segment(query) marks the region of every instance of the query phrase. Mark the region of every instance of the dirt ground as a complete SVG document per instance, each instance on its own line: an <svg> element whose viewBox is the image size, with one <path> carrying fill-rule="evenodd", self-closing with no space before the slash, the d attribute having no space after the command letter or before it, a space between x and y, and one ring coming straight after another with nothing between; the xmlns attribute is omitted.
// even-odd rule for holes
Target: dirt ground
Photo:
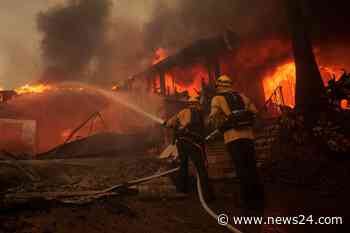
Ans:
<svg viewBox="0 0 350 233"><path fill-rule="evenodd" d="M0 233L7 233L113 233L119 232L124 233L162 233L166 232L173 233L185 232L190 233L216 232L214 233L229 232L224 228L218 225L216 221L204 212L199 203L197 196L194 193L185 198L167 199L153 198L133 194L107 198L89 204L77 206L55 203L40 205L36 205L23 209L4 212L0 215ZM348 232L350 228L346 224L350 216L347 207L349 193L324 193L304 187L299 187L290 185L265 183L266 203L265 216L296 216L301 214L319 216L343 216L343 225L322 226L318 225L267 225L260 227L260 232L279 233L329 233ZM210 206L219 213L225 213L232 217L241 215L241 209L235 207L239 189L237 181L232 180L215 182L215 190L217 198ZM258 232L257 227L238 226L244 232Z"/></svg>

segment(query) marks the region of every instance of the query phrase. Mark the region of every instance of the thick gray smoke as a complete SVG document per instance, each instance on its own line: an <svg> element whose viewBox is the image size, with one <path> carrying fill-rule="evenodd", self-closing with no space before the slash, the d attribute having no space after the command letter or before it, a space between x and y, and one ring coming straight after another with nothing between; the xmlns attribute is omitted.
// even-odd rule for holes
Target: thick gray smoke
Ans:
<svg viewBox="0 0 350 233"><path fill-rule="evenodd" d="M190 1L186 0L148 0L141 2L138 0L132 0L126 1L120 0L117 5L117 16L112 19L114 23L110 28L107 41L105 41L101 64L103 67L101 73L103 77L112 77L113 80L127 78L127 77L143 70L150 66L157 48L164 48L170 55L198 40L203 38L212 37L222 34L229 29L234 31L243 38L255 38L273 34L281 28L283 28L284 22L281 18L283 17L283 12L275 10L279 8L278 1L274 0L261 1L253 0L248 2L241 0L234 1L230 0L194 0Z"/></svg>
<svg viewBox="0 0 350 233"><path fill-rule="evenodd" d="M46 67L44 72L43 81L49 81L73 80L81 79L87 75L92 76L93 68L90 74L86 74L90 67L94 65L93 63L96 58L99 49L103 42L107 28L111 4L110 0L71 0L63 5L51 8L45 12L41 12L38 16L37 21L39 31L43 34L42 45L43 60Z"/></svg>
<svg viewBox="0 0 350 233"><path fill-rule="evenodd" d="M42 45L43 51L43 60L47 67L43 79L50 80L82 80L94 83L110 85L119 80L123 80L145 69L151 65L155 50L160 47L164 48L170 55L199 39L216 36L222 34L228 29L235 31L242 40L239 62L243 60L243 64L238 63L239 67L249 65L249 71L258 69L264 65L274 66L276 60L280 61L290 56L288 25L286 19L283 1L277 0L190 0L77 0L69 0L64 6L56 7L40 14L38 18L38 26L44 36ZM332 21L337 14L327 15L328 10L326 6L316 4L314 0L307 0L311 24L324 26L326 31L339 28L335 26L341 22L338 16L338 23ZM323 41L326 34L313 25L313 34L316 40ZM261 59L260 51L269 50L271 42L276 45L282 45L269 51L266 58ZM336 35L342 34L340 30L336 30ZM252 63L258 63L256 67L252 67Z"/></svg>
<svg viewBox="0 0 350 233"><path fill-rule="evenodd" d="M164 48L171 54L199 39L223 34L227 29L231 29L243 37L255 37L262 35L270 34L278 28L282 28L283 20L273 20L280 17L280 11L275 11L279 6L276 0L259 1L227 0L218 1L214 0L164 0L160 1L152 0L141 1L137 0L71 0L63 5L52 8L45 12L40 13L38 17L38 28L43 34L42 46L43 52L43 61L46 66L43 79L48 81L71 80L82 80L102 84L110 84L117 80L122 80L150 66L156 49L160 47Z"/></svg>
<svg viewBox="0 0 350 233"><path fill-rule="evenodd" d="M259 1L255 0L245 1L222 0L218 1L214 0L179 0L176 8L169 8L161 1L156 5L152 21L146 25L146 30L145 41L147 45L152 45L153 48L161 45L176 48L182 46L200 38L214 36L222 33L229 29L233 30L241 36L252 36L256 37L259 34L268 34L280 27L282 23L280 11L275 10L280 6L276 0ZM279 19L274 21L277 17Z"/></svg>

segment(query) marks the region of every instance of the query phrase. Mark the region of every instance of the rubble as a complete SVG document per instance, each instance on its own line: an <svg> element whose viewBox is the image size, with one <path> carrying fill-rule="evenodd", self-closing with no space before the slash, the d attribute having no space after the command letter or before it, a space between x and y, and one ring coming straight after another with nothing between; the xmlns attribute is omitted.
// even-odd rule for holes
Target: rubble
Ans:
<svg viewBox="0 0 350 233"><path fill-rule="evenodd" d="M335 76L328 82L327 93L329 99L329 103L335 108L339 111L341 111L342 110L340 104L341 100L346 99L344 100L350 101L350 74L348 73L344 70L344 71L341 77L337 80ZM345 107L349 108L349 105Z"/></svg>
<svg viewBox="0 0 350 233"><path fill-rule="evenodd" d="M150 157L125 157L110 159L101 158L41 160L37 160L17 161L18 166L13 166L13 164L7 161L0 162L1 171L0 184L1 184L0 195L2 195L1 202L3 206L11 206L12 203L16 203L20 200L25 202L34 200L38 198L49 200L61 200L73 196L87 196L100 197L108 195L113 195L113 192L97 192L103 190L117 184L122 184L128 181L152 175L160 169L162 162L158 159ZM32 174L34 179L27 174Z"/></svg>

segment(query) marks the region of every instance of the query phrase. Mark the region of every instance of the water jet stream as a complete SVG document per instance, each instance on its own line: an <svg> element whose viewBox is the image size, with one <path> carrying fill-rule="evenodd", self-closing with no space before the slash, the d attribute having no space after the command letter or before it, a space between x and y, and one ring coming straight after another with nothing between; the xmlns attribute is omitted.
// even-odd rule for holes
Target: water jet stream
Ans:
<svg viewBox="0 0 350 233"><path fill-rule="evenodd" d="M78 86L78 87L96 92L102 95L116 103L120 104L149 119L157 123L162 124L164 123L164 120L152 114L147 112L139 107L131 103L124 98L120 96L118 96L118 93L107 90L94 86L86 84L75 82L67 82L60 85L65 86L65 85L70 86Z"/></svg>
<svg viewBox="0 0 350 233"><path fill-rule="evenodd" d="M116 94L109 91L104 90L100 89L97 89L97 91L106 97L112 99L113 101L118 103L138 113L151 120L160 124L163 124L164 120L145 111L139 107L127 101L123 98L120 97Z"/></svg>

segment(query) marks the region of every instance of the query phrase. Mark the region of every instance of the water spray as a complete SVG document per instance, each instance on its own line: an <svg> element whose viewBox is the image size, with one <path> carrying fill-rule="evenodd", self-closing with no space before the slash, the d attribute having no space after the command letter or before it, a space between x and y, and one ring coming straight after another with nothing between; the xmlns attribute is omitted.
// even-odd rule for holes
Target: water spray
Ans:
<svg viewBox="0 0 350 233"><path fill-rule="evenodd" d="M100 93L109 98L110 98L116 102L142 115L151 120L160 124L164 124L164 120L145 111L139 107L129 102L113 93L109 91L106 91L101 89L97 89Z"/></svg>
<svg viewBox="0 0 350 233"><path fill-rule="evenodd" d="M98 87L80 83L70 82L65 84L70 85L75 85L86 88L86 89L95 91L109 99L128 108L141 115L157 123L162 124L164 123L164 120L154 115L149 113L137 106L129 102L117 94L117 93L106 90L103 89Z"/></svg>

